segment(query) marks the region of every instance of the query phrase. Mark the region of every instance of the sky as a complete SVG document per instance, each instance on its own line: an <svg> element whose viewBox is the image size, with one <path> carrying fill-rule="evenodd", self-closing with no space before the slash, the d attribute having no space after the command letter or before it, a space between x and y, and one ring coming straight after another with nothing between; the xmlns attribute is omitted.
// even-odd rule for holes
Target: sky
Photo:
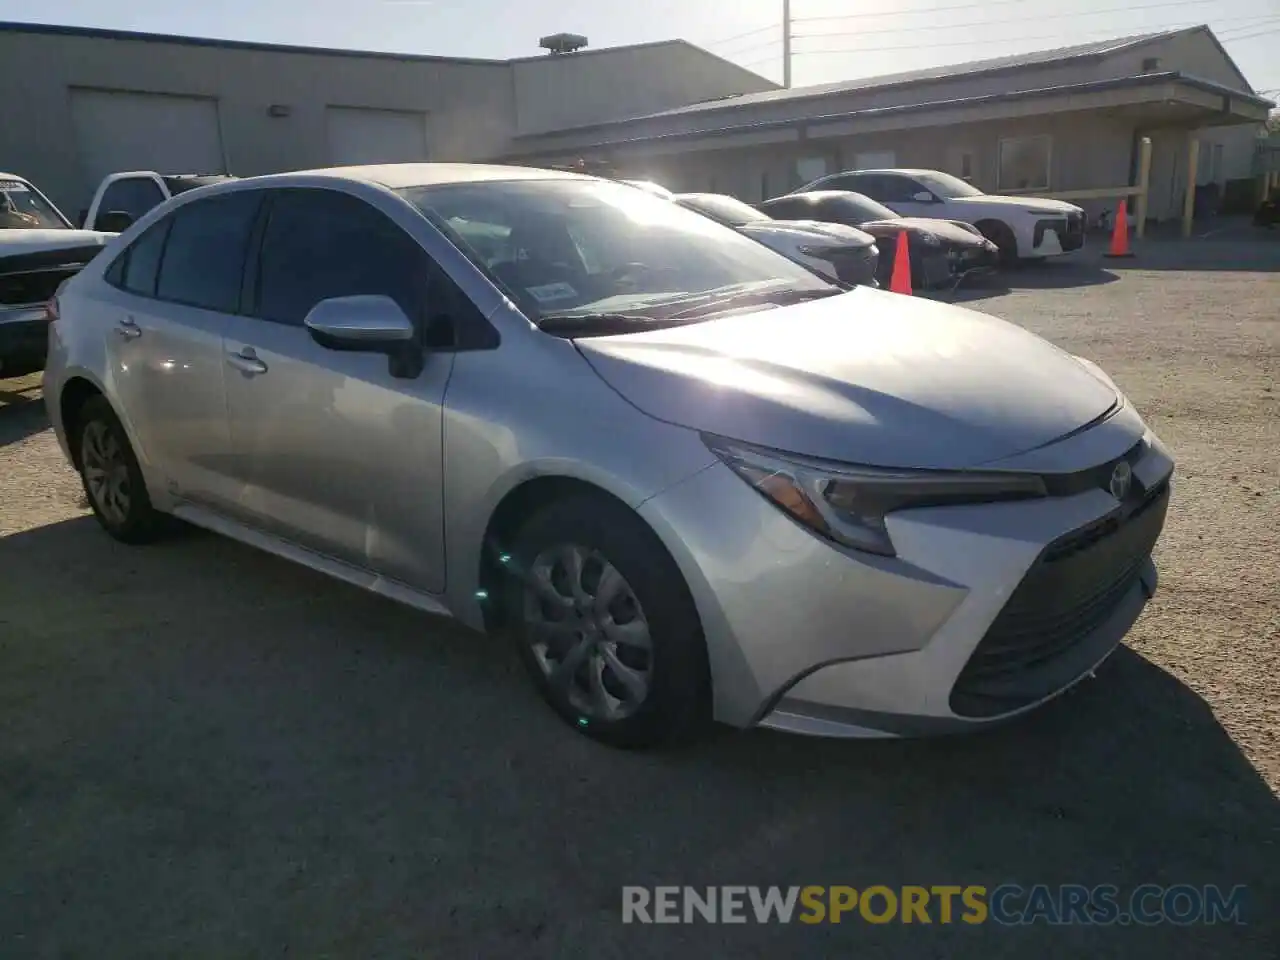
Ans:
<svg viewBox="0 0 1280 960"><path fill-rule="evenodd" d="M0 0L0 20L52 23L303 45L498 59L539 54L538 38L553 32L586 34L593 48L682 37L775 80L781 80L782 0L637 0L220 0L216 4L169 0ZM1208 23L1256 90L1280 100L1280 0L971 0L793 0L793 86L864 77Z"/></svg>

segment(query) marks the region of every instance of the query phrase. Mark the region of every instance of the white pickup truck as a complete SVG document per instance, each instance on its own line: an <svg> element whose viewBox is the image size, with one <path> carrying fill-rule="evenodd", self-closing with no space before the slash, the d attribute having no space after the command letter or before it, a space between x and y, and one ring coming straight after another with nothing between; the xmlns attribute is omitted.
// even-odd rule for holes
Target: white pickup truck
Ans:
<svg viewBox="0 0 1280 960"><path fill-rule="evenodd" d="M229 179L227 174L190 174L170 175L147 171L129 171L109 175L100 183L87 210L81 212L81 224L84 228L120 232L153 208L174 196L199 187Z"/></svg>
<svg viewBox="0 0 1280 960"><path fill-rule="evenodd" d="M115 234L75 229L52 202L30 182L14 174L0 173L0 379L39 371L44 365L48 335L48 303L61 283L86 265Z"/></svg>

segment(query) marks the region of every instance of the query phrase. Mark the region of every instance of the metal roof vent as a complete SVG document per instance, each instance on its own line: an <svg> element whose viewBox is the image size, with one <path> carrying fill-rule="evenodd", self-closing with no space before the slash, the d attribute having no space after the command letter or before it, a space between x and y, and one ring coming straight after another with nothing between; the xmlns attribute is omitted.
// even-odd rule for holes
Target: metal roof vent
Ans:
<svg viewBox="0 0 1280 960"><path fill-rule="evenodd" d="M538 45L552 56L569 54L588 46L588 38L581 35L566 33L558 33L541 38Z"/></svg>

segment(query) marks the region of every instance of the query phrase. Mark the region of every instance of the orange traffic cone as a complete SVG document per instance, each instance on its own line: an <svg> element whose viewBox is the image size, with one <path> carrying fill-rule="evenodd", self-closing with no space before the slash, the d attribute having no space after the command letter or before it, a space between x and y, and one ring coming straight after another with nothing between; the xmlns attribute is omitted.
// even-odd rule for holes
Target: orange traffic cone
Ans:
<svg viewBox="0 0 1280 960"><path fill-rule="evenodd" d="M1104 256L1111 258L1127 258L1135 256L1129 248L1128 231L1127 204L1125 198L1121 198L1118 207L1109 250Z"/></svg>
<svg viewBox="0 0 1280 960"><path fill-rule="evenodd" d="M896 246L889 288L891 292L912 295L912 285L910 267L908 239L906 231L902 231L897 236Z"/></svg>

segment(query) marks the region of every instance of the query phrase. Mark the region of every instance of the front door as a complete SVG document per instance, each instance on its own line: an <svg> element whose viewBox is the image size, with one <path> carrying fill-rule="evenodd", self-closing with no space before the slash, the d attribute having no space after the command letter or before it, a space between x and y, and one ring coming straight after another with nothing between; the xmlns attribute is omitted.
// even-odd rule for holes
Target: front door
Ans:
<svg viewBox="0 0 1280 960"><path fill-rule="evenodd" d="M224 342L228 409L235 473L240 483L236 511L244 521L292 542L428 592L443 590L442 441L443 398L453 360L451 352L427 356L424 371L411 380L392 376L387 356L336 351L319 346L302 324L307 312L322 299L376 293L392 297L415 320L424 316L429 260L419 245L383 214L356 196L319 188L273 191L250 308L229 324Z"/></svg>
<svg viewBox="0 0 1280 960"><path fill-rule="evenodd" d="M221 507L235 496L227 471L230 442L227 419L222 340L239 300L244 260L260 197L258 193L235 193L190 203L148 228L108 270L105 278L121 292L108 309L106 340L111 371L122 413L136 443L138 456L165 482L168 492L192 501Z"/></svg>

